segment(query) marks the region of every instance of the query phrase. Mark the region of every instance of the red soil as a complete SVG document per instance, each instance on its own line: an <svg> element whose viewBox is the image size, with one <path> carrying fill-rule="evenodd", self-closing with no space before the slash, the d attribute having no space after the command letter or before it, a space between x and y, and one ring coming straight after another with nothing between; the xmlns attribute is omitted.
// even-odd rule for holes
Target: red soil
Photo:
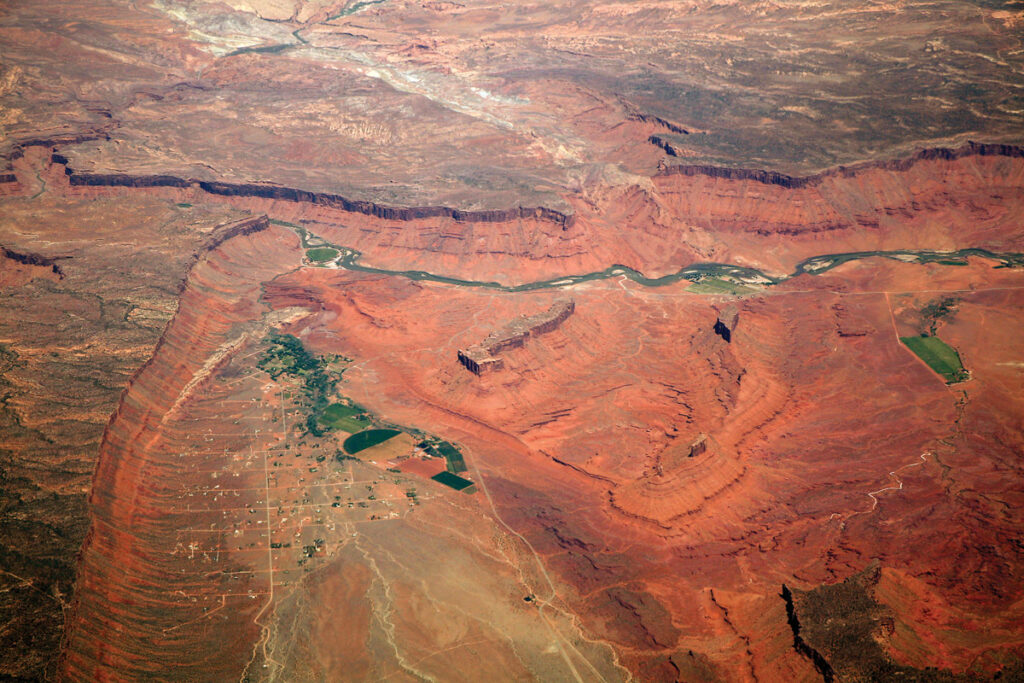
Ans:
<svg viewBox="0 0 1024 683"><path fill-rule="evenodd" d="M230 422L213 407L230 394L212 379L276 323L316 350L356 359L345 375L345 393L380 416L459 443L484 494L465 499L431 487L444 505L464 506L469 523L454 518L421 537L444 548L517 548L518 559L500 570L503 619L519 624L516 590L536 593L541 622L579 645L563 659L618 675L620 664L643 678L812 679L813 667L794 650L778 588L783 582L805 588L847 576L877 557L886 569L880 594L899 616L892 656L910 664L994 670L1006 650L1021 655L1019 518L1023 406L1020 270L994 270L977 258L966 268L870 260L791 280L756 296L730 301L690 294L682 284L646 289L621 278L572 287L576 312L557 329L503 352L504 368L479 378L458 365L455 353L519 316L544 311L566 291L505 293L318 268L300 269L296 238L279 228L227 240L196 264L164 341L128 389L108 428L94 482L92 531L86 544L64 665L68 679L153 674L172 664L186 676L228 678L256 662L277 666L267 619L277 604L261 568L268 548L231 552L231 563L248 578L232 584L222 570L204 573L181 555L180 533L218 523L218 513L180 507L197 474L181 470L193 436L206 440L204 463L231 466L230 454L267 448L278 436L221 430ZM645 189L611 192L566 230L546 222L460 223L448 220L389 222L287 202L246 199L246 204L292 220L316 218L318 235L366 251L366 260L381 265L520 281L626 263L653 273L671 270L696 258L739 261L783 271L810 254L869 249L1019 246L1020 161L971 156L957 161L921 161L902 174L878 168L797 190L743 181L665 175ZM973 379L949 388L897 340L899 307L926 301L955 292L960 308L941 333L963 353ZM383 597L411 649L425 660L447 649L418 623L417 591L383 535L365 545L343 546L345 557L407 577ZM292 594L322 601L335 594L354 611L353 624L368 623L362 598L393 584L335 567L322 577L287 584ZM386 648L369 645L365 660L352 639L321 619L307 626L331 640L314 649L328 659L336 638L359 670L388 671ZM719 309L728 302L740 311L730 344L712 331ZM239 505L257 505L263 471L241 470L252 486ZM492 642L493 661L537 671ZM688 449L701 434L709 434L707 451L690 458ZM247 390L261 407L270 398L255 385ZM227 652L195 644L246 643ZM115 192L108 188L77 188L76 194ZM537 557L546 573L525 569Z"/></svg>
<svg viewBox="0 0 1024 683"><path fill-rule="evenodd" d="M456 439L471 452L500 515L527 536L565 586L565 596L590 629L616 644L640 668L698 638L702 650L737 677L752 666L771 679L802 665L784 646L773 651L755 625L785 580L816 584L849 573L876 556L886 565L922 578L936 607L925 624L906 618L914 633L955 624L964 609L992 629L1013 621L1023 587L1005 564L994 562L989 547L1012 553L1013 526L985 500L1015 501L1006 474L986 474L981 463L1013 468L1011 454L1020 443L1019 423L999 430L1002 444L989 437L991 411L974 392L986 384L980 377L967 385L968 405L896 341L886 294L863 290L843 272L808 281L814 289L785 291L743 302L732 345L713 335L711 302L673 288L650 291L609 281L573 289L578 311L561 328L507 354L505 369L478 379L455 363L455 349L516 315L545 309L557 294L506 295L307 269L276 281L266 292L273 306L305 304L323 312L304 331L308 343L323 351L341 351L366 360L350 376L350 390L359 401L397 420ZM707 641L713 605L694 606L691 592L713 588L752 608L745 634ZM938 287L1006 286L1019 282L1019 274L979 269L944 269ZM887 280L910 289L927 269L892 262L861 267L872 288ZM989 645L951 647L947 642L914 662L963 669ZM1021 321L1013 289L965 294L962 309L974 311L992 296L1003 296L1000 312ZM965 518L964 488L986 491L970 497L1002 522L977 531ZM976 337L963 345L980 353L1020 354L1019 340ZM672 449L689 446L699 430L713 435L708 452L692 459L672 457ZM1002 391L1003 415L1019 415L1019 401ZM1018 369L997 382L1019 390L1022 381ZM950 565L949 552L977 560ZM846 294L825 289L842 279ZM956 493L943 481L960 480ZM751 647L747 661L734 657Z"/></svg>
<svg viewBox="0 0 1024 683"><path fill-rule="evenodd" d="M426 458L412 457L398 464L399 469L403 471L415 474L425 478L430 478L446 470L444 459L434 458Z"/></svg>

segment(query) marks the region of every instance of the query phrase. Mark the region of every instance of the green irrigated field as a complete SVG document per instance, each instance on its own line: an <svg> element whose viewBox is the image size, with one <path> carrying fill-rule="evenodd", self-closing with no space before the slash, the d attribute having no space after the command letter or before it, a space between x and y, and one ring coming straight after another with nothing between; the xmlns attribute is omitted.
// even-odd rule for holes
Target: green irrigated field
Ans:
<svg viewBox="0 0 1024 683"><path fill-rule="evenodd" d="M318 247L316 248L308 249L306 253L307 257L312 261L319 263L327 262L338 256L339 252L335 249L327 247Z"/></svg>
<svg viewBox="0 0 1024 683"><path fill-rule="evenodd" d="M447 470L453 474L457 474L468 470L462 454L455 446L445 441L441 441L434 446L447 461Z"/></svg>
<svg viewBox="0 0 1024 683"><path fill-rule="evenodd" d="M457 474L468 471L463 455L455 446L448 442L434 439L429 439L420 443L420 447L428 451L431 455L446 458L446 463L447 471L453 474Z"/></svg>
<svg viewBox="0 0 1024 683"><path fill-rule="evenodd" d="M355 434L346 439L343 445L346 452L350 454L354 454L385 441L401 433L399 430L389 429L370 429Z"/></svg>
<svg viewBox="0 0 1024 683"><path fill-rule="evenodd" d="M752 293L758 291L754 288L746 285L717 278L706 278L688 287L687 291L691 293L700 294L722 294L739 295Z"/></svg>
<svg viewBox="0 0 1024 683"><path fill-rule="evenodd" d="M357 406L340 403L335 403L328 406L318 418L321 425L329 428L342 430L354 434L366 428L371 424L363 409Z"/></svg>
<svg viewBox="0 0 1024 683"><path fill-rule="evenodd" d="M453 474L447 471L443 471L432 477L432 479L456 490L461 491L470 487L473 486L473 482Z"/></svg>
<svg viewBox="0 0 1024 683"><path fill-rule="evenodd" d="M915 336L913 337L901 337L901 341L936 372L945 378L946 382L950 384L966 380L970 376L963 367L958 352L936 336Z"/></svg>

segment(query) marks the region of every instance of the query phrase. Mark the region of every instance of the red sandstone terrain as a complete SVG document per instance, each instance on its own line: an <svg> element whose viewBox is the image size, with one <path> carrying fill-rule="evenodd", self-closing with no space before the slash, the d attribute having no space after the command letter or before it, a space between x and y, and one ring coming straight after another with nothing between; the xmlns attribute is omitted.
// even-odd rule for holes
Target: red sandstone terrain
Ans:
<svg viewBox="0 0 1024 683"><path fill-rule="evenodd" d="M1019 389L1020 270L972 256L965 266L860 259L818 275L805 274L743 298L691 294L687 281L652 289L619 277L559 289L519 293L300 266L295 236L287 229L250 221L197 262L157 353L131 384L107 431L93 489L94 525L85 547L79 593L72 609L64 670L70 678L150 675L171 664L187 678L213 666L191 650L198 641L256 643L216 657L217 670L318 677L350 663L367 676L443 676L469 651L529 676L670 679L814 679L814 662L795 648L781 585L811 587L851 575L874 559L883 566L877 597L894 616L884 652L899 666L993 673L1020 649L1017 520L1006 512L1020 497L1013 453L1020 448ZM391 421L442 436L465 447L480 491L470 496L440 491L413 511L391 518L300 518L299 533L325 526L323 569L299 571L251 517L268 513L267 527L289 529L301 505L327 507L316 480L284 479L298 506L289 513L280 472L270 476L265 462L302 433L268 422L276 399L284 421L291 411L251 373L262 336L281 325L315 352L352 358L344 393ZM437 639L467 614L426 617L416 600L462 600L441 588L402 590L413 550L452 557L451 541L426 521L451 504L462 510L451 532L471 538L487 532L505 559L489 573L511 583L499 587L458 569L460 591L486 596L493 617L463 624L455 642ZM910 313L945 295L957 297L956 314L941 322L942 336L962 351L971 381L950 387L897 340L912 330ZM569 296L576 310L553 328L500 352L503 367L477 376L458 364L456 352ZM333 616L367 624L359 647L338 633L313 647L302 634L333 632L314 606L335 594L346 606ZM560 658L535 660L505 653L483 624L519 641L547 631ZM302 202L255 203L308 226L319 236L338 242L353 230L302 215ZM229 507L204 471L234 476ZM350 487L359 473L343 468L323 481ZM1005 319L985 335L972 334L994 310ZM734 326L728 343L712 329L724 317ZM372 246L363 257L372 264L387 263ZM453 222L451 230L476 231L482 224ZM159 526L140 537L139 517ZM126 591L134 597L122 608L110 609ZM417 530L415 540L401 541L406 524ZM201 495L210 507L180 506Z"/></svg>
<svg viewBox="0 0 1024 683"><path fill-rule="evenodd" d="M565 585L566 595L588 626L623 649L638 670L678 654L735 604L734 631L711 651L733 679L754 671L772 681L785 676L787 646L772 651L754 623L739 625L771 608L781 610L777 587L791 576L811 585L842 575L877 557L896 577L935 556L923 594L932 605L928 620L901 622L899 627L932 644L927 655L909 658L912 664L967 668L990 648L1019 647L1019 637L993 637L1019 619L1021 587L1014 577L1013 520L990 509L988 530L981 534L963 519L964 489L974 503L1016 500L1004 476L974 478L979 457L1011 468L1019 424L986 443L964 433L973 419L992 420L989 408L975 414L977 375L962 394L947 387L895 340L886 294L877 292L784 291L741 306L736 334L728 345L710 331L716 314L710 303L681 291L622 290L615 282L572 289L578 310L561 328L506 356L506 368L477 378L451 361L456 347L482 318L464 319L472 311L486 311L484 321L510 317L523 308L519 297L488 294L476 305L446 288L402 284L381 303L381 282L340 280L322 271L304 271L301 283L276 282L267 299L292 306L307 298L327 306L307 337L316 348L339 348L369 360L350 376L353 394L386 412L410 423L427 415L433 430L445 423L477 457L499 514L514 521ZM973 647L937 639L968 614L988 637ZM1010 287L1020 287L1017 273L981 292L965 294L960 308L967 311ZM673 453L690 445L700 431L711 435L707 453L691 458ZM690 591L710 588L727 607L709 602L695 610ZM979 346L1008 350L1015 343L998 337ZM982 563L945 565L947 552ZM970 598L960 590L969 584L991 586ZM967 290L970 278L948 283L949 291ZM1004 395L1006 419L1020 408ZM646 323L623 325L630 315ZM542 310L550 296L529 307ZM630 598L616 597L624 585ZM373 313L387 310L386 322Z"/></svg>
<svg viewBox="0 0 1024 683"><path fill-rule="evenodd" d="M364 252L366 263L394 270L422 269L438 275L496 281L511 285L601 270L613 264L631 267L653 277L673 273L692 262L736 263L779 276L789 274L798 262L817 255L868 250L926 249L946 252L971 247L1010 252L1020 244L1015 228L1022 210L1023 165L1018 147L968 145L952 150L934 150L906 160L802 178L775 177L739 171L726 178L713 166L657 176L643 183L605 189L601 196L578 202L570 216L542 209L454 213L441 207L399 208L352 202L340 196L288 190L273 185L220 187L167 176L79 176L58 154L56 169L66 168L71 193L82 198L142 193L189 203L214 201L267 213L285 220L311 222L325 239Z"/></svg>
<svg viewBox="0 0 1024 683"><path fill-rule="evenodd" d="M485 3L253 0L119 3L93 1L13 4L0 10L0 618L1 678L78 680L562 680L723 681L1013 680L1024 675L1023 484L1019 454L1024 450L1024 152L1020 146L1020 9L925 3L521 3L514 10ZM952 384L908 341L942 342L965 368ZM266 361L283 334L309 355L280 373ZM346 444L367 424L402 433L360 451ZM357 416L328 427L316 411L336 401ZM446 441L466 461L460 470L430 448Z"/></svg>

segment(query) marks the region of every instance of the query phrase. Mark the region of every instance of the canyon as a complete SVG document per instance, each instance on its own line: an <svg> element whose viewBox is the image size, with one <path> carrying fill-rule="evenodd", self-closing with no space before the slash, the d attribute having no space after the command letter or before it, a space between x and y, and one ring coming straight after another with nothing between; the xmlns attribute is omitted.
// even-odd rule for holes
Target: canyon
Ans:
<svg viewBox="0 0 1024 683"><path fill-rule="evenodd" d="M1019 646L1014 515L999 514L997 500L1012 506L1015 486L996 473L1009 466L1020 433L1013 321L979 334L979 315L1020 321L1020 270L972 256L959 266L869 257L769 284L746 296L690 294L690 279L654 288L619 277L570 284L571 307L557 285L517 292L302 264L300 240L288 221L340 247L370 215L300 201L202 194L202 190L74 184L41 148L14 164L26 195L37 171L54 202L142 202L183 217L203 206L233 220L205 221L190 258L180 261L175 313L121 397L101 436L76 591L66 604L67 644L59 669L65 678L152 677L171 667L183 678L321 675L357 660L367 676L432 676L466 660L437 637L446 630L417 611L404 561L409 533L422 553L497 553L504 560L482 576L459 579L503 617L466 621L467 599L440 585L428 591L453 605L442 621L474 633L475 650L530 677L589 677L815 679L815 658L794 645L780 586L825 586L877 559L893 626L882 651L897 666L991 673ZM421 504L396 517L319 517L332 503L315 492L383 478L367 464L315 460L282 391L262 381L252 361L270 330L294 333L311 351L355 359L343 376L346 396L395 422L458 442L483 490L469 496L416 484ZM957 314L940 327L971 368L971 382L951 389L897 343L893 326L909 333L913 313L942 291L958 298ZM346 594L343 612L364 626L367 639L339 661L308 651L300 667L294 650L304 633L330 628L307 600ZM544 327L501 347L502 366L474 378L451 359L516 319ZM8 261L39 271L16 288L73 277L76 255L54 250ZM949 247L1003 249L1016 244L1004 231L1012 216L992 207L992 224L976 223ZM484 622L524 642L549 632L565 658L533 659L503 650ZM360 243L371 262L411 269L422 262L415 251ZM435 216L405 219L403 229L479 230L477 223ZM808 227L823 255L848 248L847 231ZM465 547L439 519L459 509L459 534L491 534L485 545ZM947 196L920 198L919 212L947 216L959 203ZM282 550L302 543L314 548L315 567L296 565ZM721 196L760 195L727 183L765 183L719 177ZM288 445L303 461L266 474ZM749 232L716 230L720 238L743 246ZM369 504L391 507L408 497L397 491ZM467 278L479 271L473 266L440 272ZM302 541L272 541L293 527ZM196 642L222 644L197 658ZM975 156L963 155L942 164L977 164ZM946 552L977 561L949 566ZM232 477L229 489L213 483L213 474ZM726 319L730 340L714 329ZM222 643L254 644L224 652ZM319 505L311 520L297 511ZM338 530L357 530L354 543ZM929 553L940 537L944 553Z"/></svg>
<svg viewBox="0 0 1024 683"><path fill-rule="evenodd" d="M175 3L58 2L0 8L0 650L0 676L14 680L432 680L721 681L1015 680L1024 674L1024 471L1024 150L1015 77L1022 65L1019 9L939 2L880 7L867 3L523 3L513 11L486 3L267 0ZM951 378L904 339L941 339L965 369ZM377 430L382 439L350 450L348 439Z"/></svg>

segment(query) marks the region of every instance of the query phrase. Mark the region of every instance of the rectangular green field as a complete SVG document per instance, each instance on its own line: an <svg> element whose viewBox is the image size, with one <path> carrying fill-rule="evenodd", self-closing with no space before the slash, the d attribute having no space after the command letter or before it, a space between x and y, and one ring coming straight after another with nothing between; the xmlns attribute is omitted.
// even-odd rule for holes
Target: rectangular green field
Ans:
<svg viewBox="0 0 1024 683"><path fill-rule="evenodd" d="M447 470L453 474L458 474L468 470L461 452L451 444L442 440L433 447L446 459L447 465Z"/></svg>
<svg viewBox="0 0 1024 683"><path fill-rule="evenodd" d="M371 429L359 432L349 437L344 441L343 446L344 450L350 454L354 454L388 440L402 433L398 430L392 429L382 428L380 429Z"/></svg>
<svg viewBox="0 0 1024 683"><path fill-rule="evenodd" d="M473 486L473 482L453 474L447 471L443 471L431 477L434 480L456 490L461 491L470 487Z"/></svg>
<svg viewBox="0 0 1024 683"><path fill-rule="evenodd" d="M900 337L902 342L937 373L944 377L947 383L951 384L968 379L968 373L964 370L961 360L957 351L937 337L931 336L927 337L915 336L913 337Z"/></svg>
<svg viewBox="0 0 1024 683"><path fill-rule="evenodd" d="M337 403L328 406L319 417L320 424L327 427L353 433L360 431L369 425L371 421L365 416L365 412L361 407Z"/></svg>

